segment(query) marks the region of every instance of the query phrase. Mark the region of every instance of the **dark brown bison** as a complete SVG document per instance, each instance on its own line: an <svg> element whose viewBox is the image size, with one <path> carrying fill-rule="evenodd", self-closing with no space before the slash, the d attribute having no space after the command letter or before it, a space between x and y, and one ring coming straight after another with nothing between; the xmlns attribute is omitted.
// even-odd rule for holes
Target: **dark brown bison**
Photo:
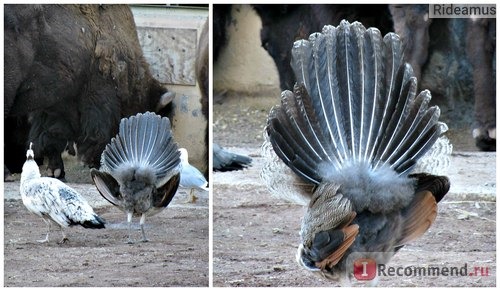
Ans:
<svg viewBox="0 0 500 291"><path fill-rule="evenodd" d="M197 50L196 69L196 73L197 81L199 85L201 94L201 109L207 123L205 130L205 144L208 145L209 143L209 127L208 129L209 109L209 33L208 29L209 25L207 20L204 25L201 32ZM208 147L206 147L205 156L206 163L208 166ZM206 179L208 179L208 173L209 167L207 166L204 174Z"/></svg>
<svg viewBox="0 0 500 291"><path fill-rule="evenodd" d="M414 70L415 77L419 80L421 79L421 69L426 63L428 58L429 40L429 27L431 23L431 20L428 16L428 5L424 4L420 5L388 5L394 24L394 31L403 39L405 47L405 57L407 62L411 64Z"/></svg>
<svg viewBox="0 0 500 291"><path fill-rule="evenodd" d="M74 141L77 146L79 158L89 166L98 167L101 152L117 130L120 119L138 112L156 111L164 107L171 101L173 94L152 77L140 46L132 13L127 5L4 5L4 27L5 107L4 116L12 123L31 126L27 135L20 137L26 130L13 127L5 129L5 139L24 140L23 151L28 140L32 142L36 157L48 156L49 173L58 178L64 178L64 168L61 153L69 142ZM6 142L5 155L10 155L11 149ZM24 155L18 158L24 161Z"/></svg>
<svg viewBox="0 0 500 291"><path fill-rule="evenodd" d="M495 67L496 35L496 19L471 19L468 21L467 38L467 53L473 69L474 93L474 113L473 136L476 140L476 144L481 150L496 151L496 76Z"/></svg>
<svg viewBox="0 0 500 291"><path fill-rule="evenodd" d="M231 14L232 4L219 4L213 6L213 25L212 29L213 43L213 61L215 62L217 61L221 51L226 45L228 40L227 35L227 28L231 20Z"/></svg>
<svg viewBox="0 0 500 291"><path fill-rule="evenodd" d="M282 90L293 88L295 80L290 64L291 58L291 45L295 40L308 38L310 34L321 30L325 24L338 25L343 18L351 22L360 21L367 27L376 27L380 29L383 35L392 29L392 22L387 5L344 5L340 4L336 5L267 5L263 4L261 5L253 5L253 7L262 20L261 39L262 45L268 52L275 61L278 71L280 79L280 86Z"/></svg>
<svg viewBox="0 0 500 291"><path fill-rule="evenodd" d="M494 69L496 29L495 19L469 19L465 18L453 19L428 18L429 5L389 5L394 23L394 29L402 38L405 44L405 50L406 60L412 64L418 79L422 75L422 86L430 89L435 97L443 103L443 108L447 109L445 116L451 126L458 128L462 127L462 122L466 126L472 126L472 134L478 148L487 151L496 151L496 137L495 74ZM473 111L468 110L462 115L460 107L469 108L473 106Z"/></svg>

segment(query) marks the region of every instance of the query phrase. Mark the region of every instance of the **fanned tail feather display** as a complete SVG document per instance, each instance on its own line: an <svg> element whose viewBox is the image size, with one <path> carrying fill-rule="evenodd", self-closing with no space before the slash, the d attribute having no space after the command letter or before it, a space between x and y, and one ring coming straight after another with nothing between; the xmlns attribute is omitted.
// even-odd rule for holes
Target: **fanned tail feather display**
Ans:
<svg viewBox="0 0 500 291"><path fill-rule="evenodd" d="M119 133L106 147L101 159L102 166L108 171L115 171L120 167L142 167L147 168L154 172L157 178L156 186L160 187L173 176L180 163L180 154L174 141L171 132L170 122L168 118L162 118L154 113L146 112L146 113L122 119L120 124Z"/></svg>
<svg viewBox="0 0 500 291"><path fill-rule="evenodd" d="M266 132L275 152L286 165L305 181L317 185L328 178L328 171L335 171L353 164L368 164L374 172L381 167L389 167L401 176L406 176L411 172L418 159L428 151L447 128L445 124L438 121L440 113L438 106L428 107L431 96L427 89L417 94L417 82L410 65L403 62L402 44L398 35L391 33L382 38L380 31L375 28L365 29L361 23L342 21L338 27L324 26L322 33L314 33L306 40L296 41L292 49L292 65L297 81L293 91L283 91L280 106L273 108L269 116Z"/></svg>

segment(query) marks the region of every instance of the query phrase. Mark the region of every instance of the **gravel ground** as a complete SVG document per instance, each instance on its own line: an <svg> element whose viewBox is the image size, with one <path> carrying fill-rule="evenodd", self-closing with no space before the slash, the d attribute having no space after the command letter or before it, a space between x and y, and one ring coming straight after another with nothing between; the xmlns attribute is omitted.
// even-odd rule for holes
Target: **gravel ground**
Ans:
<svg viewBox="0 0 500 291"><path fill-rule="evenodd" d="M65 230L70 242L63 244L56 243L61 239L61 233L53 226L48 243L41 244L35 241L45 238L47 228L42 219L28 212L20 200L19 181L4 184L4 287L112 287L125 286L132 287L209 286L208 262L209 258L208 246L209 228L208 193L200 190L195 192L198 199L195 203L187 203L188 193L186 189L180 189L168 207L157 215L147 218L145 228L149 242L137 242L133 244L127 244L127 232L126 215L103 199L92 184L82 183L69 183L87 199L98 215L107 220L106 228L97 230L74 227ZM132 241L140 241L139 216L133 219Z"/></svg>
<svg viewBox="0 0 500 291"><path fill-rule="evenodd" d="M90 181L87 168L68 160L67 176L69 183L86 197L99 215L107 219L108 227L103 230L92 230L76 227L66 230L70 241L63 245L56 244L60 234L56 229L51 234L52 240L46 244L35 243L45 235L45 225L41 219L29 213L20 200L18 181L4 184L4 286L209 286L208 239L209 197L207 193L197 192L198 199L195 204L186 203L187 191L181 188L167 209L147 220L147 231L151 241L147 243L125 244L126 234L125 215L102 199ZM259 175L263 160L260 154L260 146L263 140L262 133L269 109L279 102L277 98L246 97L232 96L213 106L213 140L229 150L249 155L254 159L252 167L243 171L228 173L214 173L213 178L213 286L333 286L337 284L318 277L300 268L295 261L295 254L299 239L300 220L304 212L304 207L285 202L271 196L260 180ZM468 266L468 276L428 277L382 277L378 286L496 286L496 180L495 167L496 153L478 153L468 130L452 128L448 135L455 147L449 174L452 185L450 192L440 204L437 221L424 236L401 250L390 263L395 266L412 266L433 265L455 267ZM134 223L134 236L139 237L138 224ZM474 268L484 271L474 275Z"/></svg>
<svg viewBox="0 0 500 291"><path fill-rule="evenodd" d="M214 233L213 238L214 276L214 286L337 286L337 283L328 281L300 268L295 261L295 255L299 240L300 220L306 210L301 206L288 203L271 196L258 176L264 161L259 150L263 140L262 134L269 109L279 100L267 98L247 98L232 96L214 107L214 141L229 150L250 156L254 159L252 167L243 171L227 173L215 173L213 188ZM402 249L393 259L389 266L421 266L464 267L467 263L467 276L425 276L381 277L378 286L496 286L496 182L495 167L496 153L485 153L477 151L468 129L451 129L447 134L455 148L448 173L452 185L450 191L440 204L437 220L425 235ZM478 270L477 274L473 273L474 267Z"/></svg>

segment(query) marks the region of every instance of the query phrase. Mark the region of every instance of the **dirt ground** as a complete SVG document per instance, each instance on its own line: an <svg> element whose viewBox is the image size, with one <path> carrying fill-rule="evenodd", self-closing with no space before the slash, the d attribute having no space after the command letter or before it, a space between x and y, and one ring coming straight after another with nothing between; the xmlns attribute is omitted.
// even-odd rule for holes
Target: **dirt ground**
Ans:
<svg viewBox="0 0 500 291"><path fill-rule="evenodd" d="M102 199L92 184L70 184L86 197L99 215L107 221L105 229L95 230L73 227L65 230L70 242L60 245L61 233L56 227L51 228L50 243L41 244L35 241L45 237L46 229L45 223L38 217L28 212L19 198L19 182L5 183L5 195L10 198L4 200L4 286L12 287L28 286L81 287L86 286L103 287L126 286L130 287L209 286L208 249L208 194L202 191L196 192L198 199L195 203L186 203L188 195L184 188L178 192L169 206L162 212L146 219L146 232L149 242L139 242L141 236L138 222L139 218L133 218L132 239L138 241L133 244L127 244L127 227L125 214Z"/></svg>
<svg viewBox="0 0 500 291"><path fill-rule="evenodd" d="M249 155L254 159L252 167L243 171L214 174L213 227L213 286L338 286L338 283L329 281L300 268L294 259L299 241L300 222L305 210L302 206L291 204L273 197L262 184L259 175L263 160L260 154L260 147L263 141L262 132L269 109L279 101L266 99L250 103L244 98L235 98L214 106L214 141L232 151ZM388 266L421 266L464 267L467 263L467 276L425 276L380 277L378 286L496 286L496 242L495 153L478 153L467 129L455 129L451 128L449 137L454 145L454 152L449 176L452 182L452 190L440 204L436 222L424 236L403 248L392 260ZM483 270L483 274L474 275L473 269Z"/></svg>
<svg viewBox="0 0 500 291"><path fill-rule="evenodd" d="M108 221L107 229L93 230L76 227L66 230L70 241L59 246L60 232L53 229L50 243L40 244L35 241L44 237L46 228L42 220L28 212L19 199L18 182L6 183L4 191L4 286L209 286L208 245L209 232L208 193L197 192L198 200L195 204L185 203L187 192L181 189L167 209L145 221L150 242L144 243L126 244L125 215L105 202L88 181L88 169L76 165L67 175L69 181L81 181L77 184L70 184L86 197L99 215ZM262 132L269 109L279 100L240 98L214 105L214 141L232 151L250 155L254 159L252 167L243 171L228 173L214 173L213 178L213 286L336 286L336 282L330 282L300 268L295 261L296 249L299 243L299 230L304 208L272 197L260 180ZM452 190L440 204L437 221L424 236L401 250L391 261L390 266L416 266L467 267L467 274L473 273L474 268L482 268L483 276L402 277L381 277L379 286L496 286L496 240L495 153L478 153L467 131L452 129L450 138L455 146L450 175ZM133 238L141 238L136 217L134 227Z"/></svg>

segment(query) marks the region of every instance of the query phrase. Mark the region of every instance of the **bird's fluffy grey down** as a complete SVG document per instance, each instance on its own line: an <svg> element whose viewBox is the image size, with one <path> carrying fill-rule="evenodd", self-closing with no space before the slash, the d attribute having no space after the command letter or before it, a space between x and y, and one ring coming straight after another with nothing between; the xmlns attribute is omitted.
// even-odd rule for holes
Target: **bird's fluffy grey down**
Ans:
<svg viewBox="0 0 500 291"><path fill-rule="evenodd" d="M346 164L341 170L337 170L329 164L324 164L320 166L321 176L325 177L325 181L331 182L341 186L339 190L344 196L350 199L358 213L364 210L368 210L373 213L385 213L400 209L408 205L413 197L414 193L413 184L413 180L399 175L393 170L385 165L373 170L371 166L366 162L352 162Z"/></svg>

